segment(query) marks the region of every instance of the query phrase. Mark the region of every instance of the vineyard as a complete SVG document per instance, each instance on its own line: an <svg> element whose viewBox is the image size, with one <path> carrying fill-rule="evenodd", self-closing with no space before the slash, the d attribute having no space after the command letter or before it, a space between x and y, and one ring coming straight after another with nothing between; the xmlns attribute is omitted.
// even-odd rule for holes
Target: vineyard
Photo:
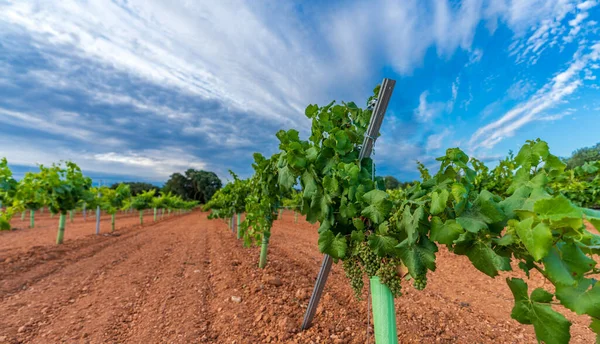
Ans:
<svg viewBox="0 0 600 344"><path fill-rule="evenodd" d="M571 169L540 139L525 142L515 156L511 153L492 168L457 148L449 148L433 170L418 162L421 179L401 189L385 190L370 152L375 145L385 108L381 110L385 85L375 89L364 110L353 103L309 105L304 113L311 122L310 136L304 140L296 129L278 131L279 151L268 158L255 152L252 177L244 180L231 171L231 180L198 210L198 203L152 190L133 195L127 185L95 187L75 163L54 164L15 181L5 159L0 163L0 229L0 311L5 315L0 322L0 343L80 341L85 342L134 342L162 340L166 342L224 342L247 343L274 342L390 343L405 342L487 342L600 343L600 292L598 259L600 244L600 160ZM49 228L57 228L55 246L48 243ZM329 267L327 261L335 262L328 285Z"/></svg>

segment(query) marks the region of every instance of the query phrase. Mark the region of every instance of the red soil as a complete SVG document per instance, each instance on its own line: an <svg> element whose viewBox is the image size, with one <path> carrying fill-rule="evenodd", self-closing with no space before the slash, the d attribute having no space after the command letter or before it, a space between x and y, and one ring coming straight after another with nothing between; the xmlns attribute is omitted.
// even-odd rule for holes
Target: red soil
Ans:
<svg viewBox="0 0 600 344"><path fill-rule="evenodd" d="M171 218L152 224L152 215L144 217L147 224L143 228L137 225L137 214L117 218L117 235L95 236L93 219L84 223L80 218L66 228L64 246L53 245L58 218L37 220L37 228L0 233L0 343L273 343L362 343L374 341L368 321L367 294L364 301L355 300L340 265L334 265L312 328L303 332L298 330L323 256L318 252L316 227L305 222L295 224L291 213L287 213L274 226L270 244L268 266L263 271L257 268L259 248L244 248L222 221L208 221L205 213L197 213ZM521 325L510 319L512 296L503 278L491 279L476 270L465 257L455 256L442 249L438 256L438 271L429 275L428 287L422 293L405 284L403 297L396 299L398 333L401 342L438 343L534 343L533 327ZM594 339L586 318L566 313L573 322L571 343L592 343ZM531 287L542 286L543 280L538 276L532 276ZM107 217L103 217L103 233L111 228Z"/></svg>

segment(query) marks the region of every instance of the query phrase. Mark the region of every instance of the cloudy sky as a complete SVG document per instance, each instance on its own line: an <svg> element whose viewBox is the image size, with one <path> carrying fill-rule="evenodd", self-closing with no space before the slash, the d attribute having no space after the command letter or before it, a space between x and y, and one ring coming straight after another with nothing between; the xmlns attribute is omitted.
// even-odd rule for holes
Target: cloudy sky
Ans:
<svg viewBox="0 0 600 344"><path fill-rule="evenodd" d="M387 76L398 81L374 154L380 174L392 174L405 181L416 177L415 160L430 164L448 148L457 146L490 163L516 149L527 139L543 138L557 155L567 156L575 149L600 142L600 7L597 1L542 0L390 1L215 1L119 0L53 1L0 0L0 152L19 174L38 164L70 158L96 179L165 181L171 173L191 168L212 170L225 177L228 168L249 177L252 151L270 155L277 149L276 130L297 127L306 138L310 124L303 114L307 104L351 100L363 105L374 86Z"/></svg>

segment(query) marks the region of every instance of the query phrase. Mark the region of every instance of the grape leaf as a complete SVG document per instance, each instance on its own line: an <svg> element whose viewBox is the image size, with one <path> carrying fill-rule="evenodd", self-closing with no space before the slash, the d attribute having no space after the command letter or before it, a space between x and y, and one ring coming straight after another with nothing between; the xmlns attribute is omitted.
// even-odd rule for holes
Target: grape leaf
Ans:
<svg viewBox="0 0 600 344"><path fill-rule="evenodd" d="M528 289L527 285L522 279L516 278L507 278L507 282L514 296L515 302L511 317L523 324L533 324L537 338L547 344L564 344L569 342L570 338L570 329L571 323L561 314L553 310L549 303L552 299L552 294L540 288L536 289L528 298Z"/></svg>
<svg viewBox="0 0 600 344"><path fill-rule="evenodd" d="M370 191L366 193L362 196L363 200L370 205L363 209L361 214L377 224L385 221L392 207L392 203L388 199L389 195L384 191L375 189Z"/></svg>
<svg viewBox="0 0 600 344"><path fill-rule="evenodd" d="M433 216L431 224L431 239L441 244L452 245L455 240L464 232L463 228L454 220L447 220L444 224L438 216Z"/></svg>
<svg viewBox="0 0 600 344"><path fill-rule="evenodd" d="M296 181L296 179L294 175L287 166L282 167L284 168L279 169L278 177L278 181L280 185L287 189L289 189L293 187Z"/></svg>
<svg viewBox="0 0 600 344"><path fill-rule="evenodd" d="M332 257L338 259L344 258L346 254L347 248L347 243L345 238L339 233L336 235L330 230L324 230L319 235L318 244L320 252L328 254Z"/></svg>
<svg viewBox="0 0 600 344"><path fill-rule="evenodd" d="M556 296L564 306L572 310L580 315L585 314L598 318L600 318L600 284L596 283L590 279L584 279L579 282L577 286L569 286L559 285L556 289Z"/></svg>
<svg viewBox="0 0 600 344"><path fill-rule="evenodd" d="M550 250L548 255L543 260L544 266L549 278L555 285L574 286L583 274L591 270L597 264L594 260L586 256L579 247L572 243L559 242Z"/></svg>
<svg viewBox="0 0 600 344"><path fill-rule="evenodd" d="M408 239L405 240L398 245L396 247L403 263L408 269L413 278L424 275L428 269L434 272L436 267L435 260L435 254L437 251L437 246L425 237L421 237L421 240L416 244L411 244Z"/></svg>
<svg viewBox="0 0 600 344"><path fill-rule="evenodd" d="M432 193L431 199L431 203L430 212L432 215L436 215L445 211L447 202L449 197L449 192L445 189L442 190L442 191L438 193L437 191Z"/></svg>
<svg viewBox="0 0 600 344"><path fill-rule="evenodd" d="M576 230L581 228L583 224L582 211L571 203L567 198L561 195L548 199L541 199L535 202L534 207L534 211L539 214L540 219L550 219L551 224L557 227L568 226Z"/></svg>
<svg viewBox="0 0 600 344"><path fill-rule="evenodd" d="M376 234L373 234L368 237L369 246L373 252L380 256L384 256L393 252L396 245L398 245L398 241L393 237Z"/></svg>
<svg viewBox="0 0 600 344"><path fill-rule="evenodd" d="M542 222L538 223L535 227L532 228L535 218L531 217L520 222L516 226L516 231L529 253L533 256L534 260L539 261L547 255L553 243L553 237L550 228Z"/></svg>

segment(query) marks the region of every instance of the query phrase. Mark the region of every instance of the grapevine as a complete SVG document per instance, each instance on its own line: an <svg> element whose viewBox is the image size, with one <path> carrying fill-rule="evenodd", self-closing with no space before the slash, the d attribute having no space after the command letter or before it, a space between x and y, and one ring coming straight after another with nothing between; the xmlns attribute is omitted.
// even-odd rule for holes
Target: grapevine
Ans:
<svg viewBox="0 0 600 344"><path fill-rule="evenodd" d="M312 121L310 136L304 141L296 130L278 131L279 151L270 158L255 155L254 174L249 183L251 192L246 199L246 234L268 237L282 194L299 187L301 196L300 210L309 222L319 224L318 248L336 261L342 261L344 270L357 297L361 296L362 276L376 277L389 288L394 296L401 296L402 275L398 273L399 266L406 268L415 288L421 291L427 287L428 272L436 270L436 254L440 244L455 254L466 256L476 269L493 278L517 265L528 278L531 269L539 272L553 285L530 292L523 278L510 278L506 280L515 298L515 307L511 316L522 324L532 324L539 340L546 343L565 343L569 341L571 323L553 307L557 303L577 313L590 316L592 330L600 334L600 286L592 276L597 273L597 257L600 253L600 236L586 230L584 220L600 229L600 212L589 208L599 207L600 164L593 162L572 170L566 170L566 165L550 151L547 143L538 139L526 142L515 156L511 153L495 167L490 169L482 162L468 156L458 148L450 148L438 160L439 170L433 174L420 162L421 179L399 191L385 192L370 159L359 160L361 145L372 113L370 109L360 109L353 103L331 103L325 106L309 105L304 114Z"/></svg>

